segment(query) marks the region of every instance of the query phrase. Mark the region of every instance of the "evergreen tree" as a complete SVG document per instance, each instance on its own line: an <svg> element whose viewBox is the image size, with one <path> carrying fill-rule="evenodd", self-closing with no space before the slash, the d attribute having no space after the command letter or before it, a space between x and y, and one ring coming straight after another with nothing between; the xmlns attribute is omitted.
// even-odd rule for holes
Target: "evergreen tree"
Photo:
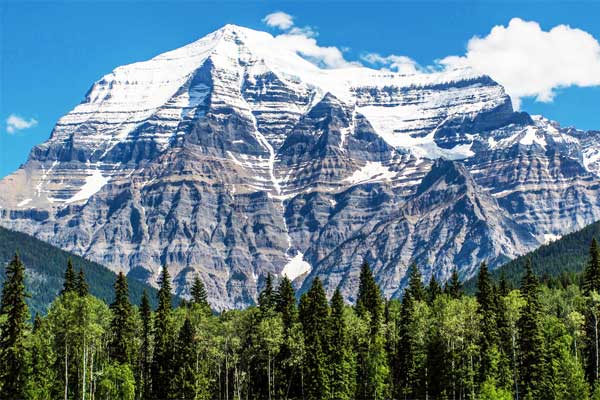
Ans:
<svg viewBox="0 0 600 400"><path fill-rule="evenodd" d="M129 291L127 279L123 272L119 272L114 286L115 294L115 298L113 302L110 306L112 313L112 318L110 326L111 333L111 337L109 345L109 356L115 361L122 364L132 364L134 352L135 328L133 317L133 309L129 299Z"/></svg>
<svg viewBox="0 0 600 400"><path fill-rule="evenodd" d="M504 297L508 295L511 289L511 288L506 278L506 276L504 270L502 270L498 287L498 294L502 297Z"/></svg>
<svg viewBox="0 0 600 400"><path fill-rule="evenodd" d="M313 281L311 287L308 292L301 296L299 314L303 329L305 341L306 353L303 367L304 371L304 392L307 400L316 400L325 399L330 397L328 358L329 344L328 332L329 310L328 304L324 289L320 280L317 276Z"/></svg>
<svg viewBox="0 0 600 400"><path fill-rule="evenodd" d="M544 340L541 322L541 314L539 298L539 283L532 270L531 262L526 263L526 273L522 280L521 290L525 303L518 323L519 337L520 363L520 385L522 397L526 399L529 398L534 399L543 398L544 366Z"/></svg>
<svg viewBox="0 0 600 400"><path fill-rule="evenodd" d="M446 283L445 292L455 299L459 299L463 294L463 288L458 274L458 270L455 268L452 273L450 280Z"/></svg>
<svg viewBox="0 0 600 400"><path fill-rule="evenodd" d="M192 303L197 304L201 309L205 311L206 315L211 315L211 310L210 305L207 299L207 294L204 283L202 281L199 276L195 276L193 284L191 289Z"/></svg>
<svg viewBox="0 0 600 400"><path fill-rule="evenodd" d="M405 292L405 295L408 294L412 301L423 301L427 298L423 283L423 279L420 271L415 262L409 268L409 277L408 286Z"/></svg>
<svg viewBox="0 0 600 400"><path fill-rule="evenodd" d="M496 308L496 303L493 284L491 281L488 271L487 265L484 261L480 266L477 288L478 288L476 297L478 302L478 311L481 317L480 327L481 325L480 348L481 360L479 382L482 383L489 378L496 378L498 372L495 367L494 363L494 359L497 355L498 350L498 344Z"/></svg>
<svg viewBox="0 0 600 400"><path fill-rule="evenodd" d="M276 372L276 380L282 383L279 397L286 398L295 398L301 395L302 388L300 384L300 374L296 367L294 360L295 355L293 347L297 346L294 336L298 318L298 313L296 305L295 291L290 280L284 276L281 281L278 290L276 311L280 313L282 322L284 339L275 363L279 366Z"/></svg>
<svg viewBox="0 0 600 400"><path fill-rule="evenodd" d="M590 246L589 255L589 260L584 271L584 282L583 286L585 294L588 294L593 291L600 292L600 250L597 242L595 238L593 238Z"/></svg>
<svg viewBox="0 0 600 400"><path fill-rule="evenodd" d="M368 312L371 325L371 333L374 334L379 330L379 326L381 322L383 310L383 300L378 286L375 281L373 274L367 262L365 261L362 266L360 276L359 289L356 304L357 315L364 318Z"/></svg>
<svg viewBox="0 0 600 400"><path fill-rule="evenodd" d="M16 253L13 259L7 266L5 273L5 280L3 284L2 297L0 305L0 391L5 399L25 399L27 378L29 373L28 356L25 344L25 339L27 332L28 307L25 301L25 268Z"/></svg>
<svg viewBox="0 0 600 400"><path fill-rule="evenodd" d="M284 276L281 281L278 291L276 311L280 312L281 314L284 327L286 333L297 320L297 311L295 293L292 283L288 278Z"/></svg>
<svg viewBox="0 0 600 400"><path fill-rule="evenodd" d="M86 280L83 269L80 268L76 283L76 286L77 292L80 297L84 297L88 295L89 293L89 286Z"/></svg>
<svg viewBox="0 0 600 400"><path fill-rule="evenodd" d="M174 392L172 379L174 370L173 366L174 356L172 349L174 340L172 318L171 287L170 277L166 264L162 269L159 283L160 287L158 294L158 309L157 307L154 323L155 344L151 370L152 392L152 398L156 400L162 400L171 399Z"/></svg>
<svg viewBox="0 0 600 400"><path fill-rule="evenodd" d="M273 312L277 304L277 297L273 286L272 275L268 273L265 283L265 287L259 295L258 303L260 308L263 313L268 313Z"/></svg>
<svg viewBox="0 0 600 400"><path fill-rule="evenodd" d="M64 283L63 288L61 292L61 295L68 292L73 292L77 290L77 281L73 266L72 261L69 257L67 265L64 276Z"/></svg>
<svg viewBox="0 0 600 400"><path fill-rule="evenodd" d="M142 296L141 302L139 310L141 322L141 342L139 362L140 367L139 378L138 377L139 384L138 384L141 400L147 400L151 399L151 380L150 369L152 361L152 352L151 348L152 344L152 317L150 303L146 290L144 290Z"/></svg>
<svg viewBox="0 0 600 400"><path fill-rule="evenodd" d="M180 330L176 346L177 352L175 370L175 392L173 395L174 398L180 400L196 399L197 389L197 385L194 365L195 359L191 356L196 353L196 340L193 327L189 317L186 317L183 325Z"/></svg>
<svg viewBox="0 0 600 400"><path fill-rule="evenodd" d="M355 382L352 359L351 350L347 336L344 320L344 301L339 288L335 291L331 301L331 312L330 321L331 343L330 361L331 379L331 398L342 400L353 398Z"/></svg>
<svg viewBox="0 0 600 400"><path fill-rule="evenodd" d="M432 274L431 277L428 287L428 300L429 304L432 304L439 295L442 294L442 289L434 274Z"/></svg>

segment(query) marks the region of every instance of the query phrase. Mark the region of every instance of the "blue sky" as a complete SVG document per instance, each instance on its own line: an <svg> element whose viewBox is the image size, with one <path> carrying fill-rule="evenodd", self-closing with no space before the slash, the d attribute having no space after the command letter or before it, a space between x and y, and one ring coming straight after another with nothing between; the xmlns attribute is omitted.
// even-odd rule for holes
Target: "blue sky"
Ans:
<svg viewBox="0 0 600 400"><path fill-rule="evenodd" d="M538 102L535 96L521 98L521 109L534 114L542 114L561 123L585 129L600 129L600 84L590 83L595 66L580 73L589 76L581 85L560 88L560 79L581 81L580 77L565 79L556 67L575 59L579 64L579 48L570 53L573 41L590 42L592 49L582 48L581 53L594 52L592 43L600 39L600 2L495 2L491 1L461 2L326 2L174 2L6 2L0 6L0 177L7 175L25 161L31 148L47 139L56 121L81 101L93 82L120 65L147 59L195 40L227 23L231 23L281 34L286 32L264 24L263 17L279 10L293 16L295 26L311 33L319 46L333 46L341 50L345 60L366 63L366 55L377 54L389 60L391 55L409 57L421 70L448 56L473 55L467 60L490 59L488 40L478 54L471 39L475 36L486 38L494 26L507 27L513 18L537 22L541 30L540 39L548 49L558 45L556 54L549 50L540 57L552 57L541 68L559 76L557 86L552 89L553 98ZM562 23L590 34L588 39L569 30L555 41L543 33ZM520 32L513 25L503 37L510 47L513 43L509 32ZM594 64L593 53L580 63ZM512 79L513 90L521 90L521 83ZM522 23L522 28L535 30L535 26Z"/></svg>

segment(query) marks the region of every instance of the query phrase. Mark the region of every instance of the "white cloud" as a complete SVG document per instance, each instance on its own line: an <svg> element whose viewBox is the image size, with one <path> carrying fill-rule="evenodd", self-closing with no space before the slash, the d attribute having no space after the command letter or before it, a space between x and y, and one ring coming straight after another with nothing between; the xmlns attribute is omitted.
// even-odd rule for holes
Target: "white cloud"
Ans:
<svg viewBox="0 0 600 400"><path fill-rule="evenodd" d="M468 42L467 53L463 56L449 56L438 62L448 68L469 66L477 71L488 75L504 86L518 109L521 98L535 96L537 101L552 102L556 89L571 86L600 86L600 44L593 36L583 30L572 28L567 25L559 25L545 32L537 22L513 18L507 26L496 26L484 38L474 37Z"/></svg>
<svg viewBox="0 0 600 400"><path fill-rule="evenodd" d="M391 69L392 70L401 74L409 75L418 73L424 70L419 66L417 62L406 56L394 55L382 56L377 53L369 53L362 56L360 58L372 65Z"/></svg>
<svg viewBox="0 0 600 400"><path fill-rule="evenodd" d="M284 12L279 11L269 14L263 18L263 22L267 25L271 27L275 27L284 30L286 30L290 28L294 25L292 16Z"/></svg>
<svg viewBox="0 0 600 400"><path fill-rule="evenodd" d="M11 114L6 120L6 130L9 134L13 134L17 131L30 128L35 126L39 123L36 119L32 118L29 119L23 118L15 114Z"/></svg>
<svg viewBox="0 0 600 400"><path fill-rule="evenodd" d="M292 50L317 65L324 68L336 68L360 65L358 62L350 62L345 59L342 50L334 46L320 46L316 39L318 33L315 28L308 26L300 27L294 25L293 16L280 11L269 14L262 19L266 25L278 28L284 32L274 37L280 45Z"/></svg>

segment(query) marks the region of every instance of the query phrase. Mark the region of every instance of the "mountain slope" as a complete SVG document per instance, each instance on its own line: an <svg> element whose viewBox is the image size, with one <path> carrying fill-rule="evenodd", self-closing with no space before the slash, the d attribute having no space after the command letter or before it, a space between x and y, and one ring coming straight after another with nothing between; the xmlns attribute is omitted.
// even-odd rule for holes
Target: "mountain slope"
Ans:
<svg viewBox="0 0 600 400"><path fill-rule="evenodd" d="M550 277L558 277L564 273L571 274L576 274L582 272L589 258L589 248L593 238L600 239L600 221L588 225L582 229L571 233L538 248L533 251L523 255L501 266L490 274L494 277L497 281L503 273L508 281L515 287L520 285L520 281L524 274L526 263L531 260L534 271L539 277L549 276ZM474 289L476 285L476 277L465 282L466 288L470 290Z"/></svg>
<svg viewBox="0 0 600 400"><path fill-rule="evenodd" d="M0 227L0 265L4 266L11 260L17 251L26 268L26 288L29 295L28 303L32 316L36 313L45 314L49 305L55 298L62 288L65 269L69 258L71 258L76 272L81 268L84 272L90 288L90 293L108 303L112 302L114 294L113 287L116 275L105 267L59 249L28 235ZM135 305L140 303L143 290L147 290L153 307L156 305L156 289L137 281L133 280L129 282L130 298ZM4 272L0 276L0 283L4 278Z"/></svg>
<svg viewBox="0 0 600 400"><path fill-rule="evenodd" d="M285 271L300 289L319 275L330 293L340 284L347 299L355 292L360 264L365 258L373 264L378 282L391 297L401 294L407 265L416 260L425 274L445 280L456 265L465 279L473 274L482 259L490 260L493 268L548 241L600 219L600 188L598 158L600 134L562 127L541 117L515 111L503 88L488 77L464 69L405 75L363 68L321 69L284 47L270 34L228 25L195 42L146 61L119 67L94 84L81 104L59 120L48 141L34 147L26 164L0 182L0 225L29 234L116 270L123 268L132 277L155 285L161 266L169 267L178 294L187 295L191 279L199 272L216 309L252 305L268 274L278 277Z"/></svg>

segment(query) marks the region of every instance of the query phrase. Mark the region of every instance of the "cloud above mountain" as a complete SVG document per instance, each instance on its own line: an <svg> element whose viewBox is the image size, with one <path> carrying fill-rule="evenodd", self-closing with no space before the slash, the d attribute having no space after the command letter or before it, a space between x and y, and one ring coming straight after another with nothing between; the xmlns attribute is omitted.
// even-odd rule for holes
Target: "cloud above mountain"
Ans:
<svg viewBox="0 0 600 400"><path fill-rule="evenodd" d="M600 43L591 35L583 30L572 28L567 25L558 25L545 32L537 22L513 18L507 26L495 26L486 37L474 37L469 40L466 54L462 56L452 56L439 60L439 64L448 68L468 66L491 77L502 84L517 104L522 97L535 97L537 101L546 102L552 101L558 89L571 86L587 87L600 85Z"/></svg>
<svg viewBox="0 0 600 400"><path fill-rule="evenodd" d="M15 114L10 114L6 121L6 129L7 133L12 134L18 131L30 128L35 126L39 123L36 119L32 118L27 119L22 117Z"/></svg>
<svg viewBox="0 0 600 400"><path fill-rule="evenodd" d="M446 56L434 61L431 65L420 65L409 56L393 54L384 55L374 52L361 54L360 61L348 61L344 56L344 51L334 46L320 46L316 39L318 32L312 27L299 27L295 25L293 16L280 11L266 16L263 20L267 25L283 31L275 37L282 45L290 48L321 67L332 68L366 65L379 69L389 70L404 74L428 73L445 69L470 68L480 73L488 75L504 86L513 101L515 107L519 108L522 97L532 97L541 102L551 102L559 89L572 86L587 87L600 85L600 42L590 34L582 30L565 25L558 25L546 31L536 22L513 18L506 26L502 25L494 26L485 37L473 36L468 42L465 55Z"/></svg>

